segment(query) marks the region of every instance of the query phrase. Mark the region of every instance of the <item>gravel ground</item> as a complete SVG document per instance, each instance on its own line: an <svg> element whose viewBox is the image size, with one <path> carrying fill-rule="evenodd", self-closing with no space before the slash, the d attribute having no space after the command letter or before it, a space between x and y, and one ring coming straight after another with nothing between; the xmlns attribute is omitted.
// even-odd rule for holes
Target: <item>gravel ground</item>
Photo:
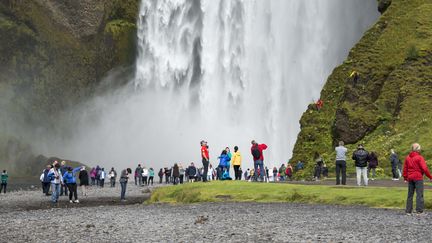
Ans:
<svg viewBox="0 0 432 243"><path fill-rule="evenodd" d="M83 196L80 188L78 188L78 198L81 203L75 204L69 204L69 196L61 196L58 203L54 204L51 203L51 196L45 196L41 190L19 190L4 194L0 194L0 214L15 211L23 211L43 209L60 208L88 207L118 205L126 205L139 203L140 204L149 198L151 190L161 185L156 185L152 187L138 187L130 183L127 185L126 202L120 202L120 186L117 184L115 188L110 188L109 185L103 188L91 187L87 187L87 196Z"/></svg>
<svg viewBox="0 0 432 243"><path fill-rule="evenodd" d="M261 242L265 241L284 242L425 242L430 242L432 227L430 223L431 216L427 215L419 216L406 216L402 211L378 209L372 209L361 207L324 206L293 204L230 203L229 203L210 203L204 204L175 206L165 205L131 205L73 208L55 208L47 210L16 211L2 214L0 224L0 242L143 242Z"/></svg>

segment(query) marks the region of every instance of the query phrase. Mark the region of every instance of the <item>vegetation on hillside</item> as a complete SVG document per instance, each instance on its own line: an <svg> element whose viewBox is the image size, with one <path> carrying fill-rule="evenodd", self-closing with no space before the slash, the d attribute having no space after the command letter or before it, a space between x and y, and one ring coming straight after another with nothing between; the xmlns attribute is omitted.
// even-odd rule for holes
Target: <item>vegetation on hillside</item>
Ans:
<svg viewBox="0 0 432 243"><path fill-rule="evenodd" d="M324 107L319 112L311 105L301 118L301 131L294 149L292 160L294 164L300 160L309 163L307 169L296 176L301 177L307 177L312 170L315 151L321 154L333 173L335 155L334 147L341 139L347 143L350 155L359 143L363 143L368 151L377 151L380 161L380 167L384 168L386 175L391 173L389 158L390 149L395 148L401 159L409 153L410 145L414 142L419 142L423 147L423 155L430 160L432 153L432 112L429 108L432 104L432 0L393 0L375 25L371 27L357 45L351 50L347 59L344 63L335 69L328 79L321 93L321 98L324 102ZM356 83L349 75L354 71L360 72L359 78ZM348 169L353 170L354 166L352 160L348 159Z"/></svg>
<svg viewBox="0 0 432 243"><path fill-rule="evenodd" d="M79 1L39 1L4 0L0 2L0 109L2 113L0 117L0 167L10 169L13 163L35 160L28 142L21 137L23 132L32 132L22 128L30 128L41 131L54 131L59 128L56 122L57 118L70 107L93 96L97 86L106 74L115 67L132 65L135 59L136 18L138 14L139 0L122 0L100 1L89 0Z"/></svg>

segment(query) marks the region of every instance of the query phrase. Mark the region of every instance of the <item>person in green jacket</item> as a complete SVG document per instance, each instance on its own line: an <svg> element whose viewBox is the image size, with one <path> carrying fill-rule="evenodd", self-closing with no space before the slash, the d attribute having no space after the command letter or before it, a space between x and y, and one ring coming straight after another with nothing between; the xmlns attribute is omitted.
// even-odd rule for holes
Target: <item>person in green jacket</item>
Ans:
<svg viewBox="0 0 432 243"><path fill-rule="evenodd" d="M1 182L0 190L0 194L3 189L5 195L7 186L8 179L8 175L6 170L3 170L3 171L0 178Z"/></svg>

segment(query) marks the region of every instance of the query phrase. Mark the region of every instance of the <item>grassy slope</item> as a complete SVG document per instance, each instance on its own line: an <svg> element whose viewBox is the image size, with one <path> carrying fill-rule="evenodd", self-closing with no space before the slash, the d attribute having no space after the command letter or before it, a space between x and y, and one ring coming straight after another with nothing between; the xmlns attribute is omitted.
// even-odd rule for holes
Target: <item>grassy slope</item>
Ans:
<svg viewBox="0 0 432 243"><path fill-rule="evenodd" d="M404 208L405 206L407 189L403 188L386 188L372 187L366 188L348 187L295 185L291 184L255 183L231 181L229 182L214 182L206 184L200 183L190 183L178 186L167 187L159 188L153 192L149 203L185 203L218 202L230 201L239 202L290 202L318 204L349 205L359 205L382 208ZM425 189L425 207L431 209L432 207L432 191Z"/></svg>
<svg viewBox="0 0 432 243"><path fill-rule="evenodd" d="M381 164L387 174L391 174L390 165L388 159L390 149L394 148L403 156L407 154L410 144L417 141L423 145L424 155L429 159L432 155L432 113L430 109L432 102L432 0L393 0L392 4L373 27L367 32L361 40L351 51L346 61L334 70L322 91L321 96L325 103L324 109L319 112L312 109L307 110L300 121L302 129L300 133L294 150L293 161L303 160L309 162L313 161L313 153L320 152L326 161L334 161L334 155L333 146L338 139L344 136L348 140L354 137L359 137L348 146L351 154L357 143L364 143L368 150L378 152ZM361 72L361 78L358 85L353 85L349 77L353 69ZM348 114L341 118L336 116L339 111ZM353 162L349 161L349 170L353 171ZM333 170L333 163L328 163L331 173ZM307 173L309 173L313 163L309 163ZM344 126L340 124L347 125L341 134L340 128Z"/></svg>

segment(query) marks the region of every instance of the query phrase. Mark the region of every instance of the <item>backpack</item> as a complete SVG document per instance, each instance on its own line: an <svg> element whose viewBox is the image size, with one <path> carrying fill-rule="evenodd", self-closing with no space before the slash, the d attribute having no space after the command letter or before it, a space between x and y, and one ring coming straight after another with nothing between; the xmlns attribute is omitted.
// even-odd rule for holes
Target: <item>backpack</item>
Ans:
<svg viewBox="0 0 432 243"><path fill-rule="evenodd" d="M252 152L251 150L254 159L256 160L260 159L261 155L261 153L259 149L259 146L255 146L252 148Z"/></svg>

